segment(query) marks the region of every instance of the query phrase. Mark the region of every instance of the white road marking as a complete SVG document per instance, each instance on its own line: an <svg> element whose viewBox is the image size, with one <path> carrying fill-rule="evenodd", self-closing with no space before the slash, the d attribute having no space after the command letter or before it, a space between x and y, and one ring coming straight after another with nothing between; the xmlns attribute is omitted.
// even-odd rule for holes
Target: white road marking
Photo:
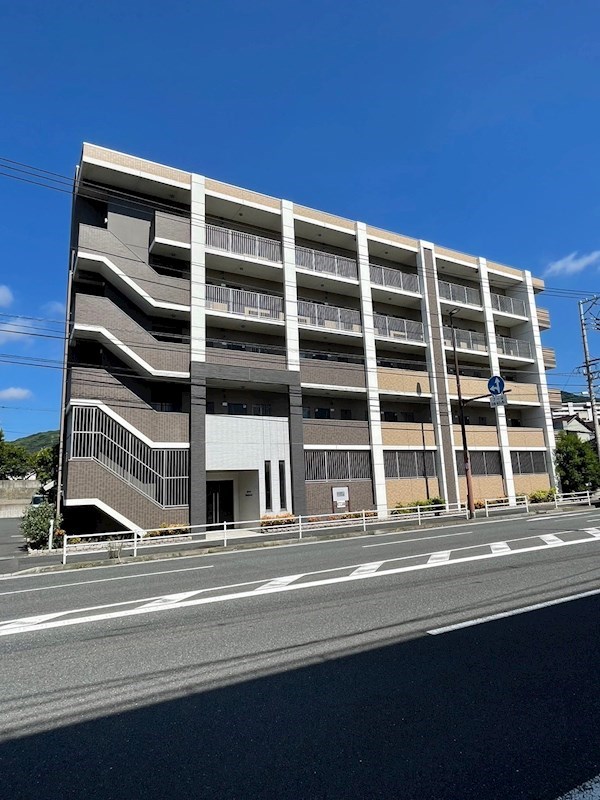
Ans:
<svg viewBox="0 0 600 800"><path fill-rule="evenodd" d="M554 534L545 534L538 537L540 538L549 545L562 545L566 543Z"/></svg>
<svg viewBox="0 0 600 800"><path fill-rule="evenodd" d="M600 589L596 589L577 594L563 597L528 606L523 607L478 618L442 627L428 630L427 633L431 635L439 635L457 630L482 624L492 621L509 617L541 609L600 594Z"/></svg>
<svg viewBox="0 0 600 800"><path fill-rule="evenodd" d="M445 538L451 537L468 535L475 532L471 530L462 532L446 534L441 534L434 536L428 536L412 539L404 539L392 542L385 542L361 546L364 548L368 548L386 546L406 543L409 542L414 542Z"/></svg>
<svg viewBox="0 0 600 800"><path fill-rule="evenodd" d="M589 534L595 537L600 537L600 529L598 528L585 528L584 530Z"/></svg>
<svg viewBox="0 0 600 800"><path fill-rule="evenodd" d="M304 574L299 574L297 575L285 576L273 579L265 584L260 586L255 589L255 592L261 592L276 591L290 584L304 576Z"/></svg>
<svg viewBox="0 0 600 800"><path fill-rule="evenodd" d="M578 515L589 515L589 510L588 509L584 510L568 512L559 512L544 514L537 518L531 519L528 521L532 523L541 522L554 519L568 517Z"/></svg>
<svg viewBox="0 0 600 800"><path fill-rule="evenodd" d="M43 614L29 617L22 620L11 620L0 623L0 633L5 632L11 633L11 629L21 627L24 621L33 626L47 622L70 612L55 612L53 613Z"/></svg>
<svg viewBox="0 0 600 800"><path fill-rule="evenodd" d="M594 778L575 788L556 800L600 800L600 774Z"/></svg>
<svg viewBox="0 0 600 800"><path fill-rule="evenodd" d="M451 551L439 551L441 552L434 553L430 556L427 563L434 565L441 564L449 561L450 557Z"/></svg>
<svg viewBox="0 0 600 800"><path fill-rule="evenodd" d="M497 554L511 552L511 549L507 543L508 542L497 542L490 545L492 553Z"/></svg>
<svg viewBox="0 0 600 800"><path fill-rule="evenodd" d="M23 539L23 536L21 535L11 535L10 539L11 538L16 538Z"/></svg>
<svg viewBox="0 0 600 800"><path fill-rule="evenodd" d="M142 608L150 608L158 606L163 607L174 605L183 600L189 599L189 598L198 594L201 590L191 591L167 595L157 598L149 603L143 605Z"/></svg>
<svg viewBox="0 0 600 800"><path fill-rule="evenodd" d="M379 562L375 562L364 564L357 568L350 574L355 575L366 575L371 574L377 571L386 561L381 561Z"/></svg>
<svg viewBox="0 0 600 800"><path fill-rule="evenodd" d="M0 596L12 595L16 594L42 591L61 588L66 588L74 586L86 586L90 584L107 582L159 575L169 574L192 571L196 571L204 569L213 568L214 565L204 565L200 566L180 569L159 571L120 576L86 581L79 581L61 584L56 584L40 587L34 587L4 592L0 592Z"/></svg>
<svg viewBox="0 0 600 800"><path fill-rule="evenodd" d="M8 628L0 624L0 636L42 630L147 614L176 609L187 608L210 604L259 596L264 593L255 589L239 592L234 592L206 597L195 597L168 605L149 602L160 598L147 598L143 600L131 601L96 607L98 609L138 604L133 608L75 617L70 615L87 612L93 609L75 609L56 613L62 618L52 619L32 624L31 618L9 621L13 623ZM349 574L344 576L323 578L299 583L293 583L297 578L336 572L345 569L356 569L359 565L348 567L339 567L296 576L285 576L285 585L282 579L273 579L268 582L272 587L268 593L301 590L360 580L383 577L439 567L495 558L513 556L547 549L546 543L495 554L490 551L486 553L456 558L450 561L427 562L414 565L396 567L365 574ZM566 546L599 542L600 538L591 539L587 535L586 538L562 543ZM399 558L391 559L389 563L413 559L434 554L418 554ZM221 590L229 587L211 587L194 593L199 594ZM451 552L478 549L483 545L476 545L457 549ZM537 535L530 539L539 540ZM277 581L279 586L272 586ZM259 582L254 580L250 585Z"/></svg>

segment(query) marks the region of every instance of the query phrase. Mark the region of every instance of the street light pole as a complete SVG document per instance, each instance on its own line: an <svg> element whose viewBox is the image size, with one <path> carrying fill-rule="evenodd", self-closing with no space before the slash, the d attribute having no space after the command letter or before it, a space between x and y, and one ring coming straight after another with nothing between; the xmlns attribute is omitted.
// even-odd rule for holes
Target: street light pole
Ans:
<svg viewBox="0 0 600 800"><path fill-rule="evenodd" d="M472 483L471 464L467 441L464 407L461 388L457 349L456 338L456 333L454 325L454 316L458 311L455 309L449 312L452 340L454 360L455 375L456 379L459 411L459 419L461 430L463 452L467 495L467 501L469 517L471 519L475 518L475 510Z"/></svg>
<svg viewBox="0 0 600 800"><path fill-rule="evenodd" d="M592 423L594 427L596 450L600 460L600 420L598 416L598 410L595 395L593 372L590 365L591 364L587 337L586 322L584 305L590 303L593 305L599 298L595 297L590 300L585 300L579 301L580 320L584 357L584 368L587 380L592 419Z"/></svg>

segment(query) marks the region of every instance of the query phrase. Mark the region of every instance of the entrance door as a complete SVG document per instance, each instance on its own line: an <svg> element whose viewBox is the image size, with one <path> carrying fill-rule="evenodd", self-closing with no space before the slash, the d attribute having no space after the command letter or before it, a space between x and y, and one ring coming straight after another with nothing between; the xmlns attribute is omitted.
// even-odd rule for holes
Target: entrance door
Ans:
<svg viewBox="0 0 600 800"><path fill-rule="evenodd" d="M233 480L207 481L207 524L221 524L224 522L233 522L234 518L234 503Z"/></svg>

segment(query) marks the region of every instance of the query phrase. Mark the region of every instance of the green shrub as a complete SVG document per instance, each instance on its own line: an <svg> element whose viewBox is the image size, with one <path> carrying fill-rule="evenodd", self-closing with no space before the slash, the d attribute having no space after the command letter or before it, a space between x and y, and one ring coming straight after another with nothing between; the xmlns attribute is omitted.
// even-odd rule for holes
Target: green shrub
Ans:
<svg viewBox="0 0 600 800"><path fill-rule="evenodd" d="M537 503L550 502L554 501L556 493L556 488L551 488L549 489L543 489L537 490L533 492L528 495L528 501L531 503Z"/></svg>
<svg viewBox="0 0 600 800"><path fill-rule="evenodd" d="M48 547L48 539L50 523L54 519L55 529L53 540L55 545L61 544L64 532L60 527L62 520L61 515L56 515L55 505L45 502L35 506L28 506L22 518L20 525L25 540L30 548L35 549L42 549Z"/></svg>
<svg viewBox="0 0 600 800"><path fill-rule="evenodd" d="M260 525L262 527L274 527L284 525L289 525L294 524L297 520L296 516L288 512L284 512L276 515L266 515L261 518Z"/></svg>
<svg viewBox="0 0 600 800"><path fill-rule="evenodd" d="M424 510L430 510L434 509L439 512L443 510L442 506L445 506L445 500L441 497L433 497L428 499L421 499L404 503L397 503L395 507L391 512L392 515L405 514L411 514L416 512L416 507L422 508Z"/></svg>
<svg viewBox="0 0 600 800"><path fill-rule="evenodd" d="M175 523L161 523L158 529L150 530L146 532L144 538L149 537L171 536L180 535L185 535L190 533L190 530L185 526L179 525Z"/></svg>

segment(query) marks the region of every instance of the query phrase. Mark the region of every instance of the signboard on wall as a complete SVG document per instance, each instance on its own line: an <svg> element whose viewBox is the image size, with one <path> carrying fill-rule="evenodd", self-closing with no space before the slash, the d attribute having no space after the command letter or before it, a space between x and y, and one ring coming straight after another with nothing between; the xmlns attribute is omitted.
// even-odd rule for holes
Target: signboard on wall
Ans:
<svg viewBox="0 0 600 800"><path fill-rule="evenodd" d="M349 487L332 487L332 496L333 502L336 508L341 509L345 508L349 501Z"/></svg>

